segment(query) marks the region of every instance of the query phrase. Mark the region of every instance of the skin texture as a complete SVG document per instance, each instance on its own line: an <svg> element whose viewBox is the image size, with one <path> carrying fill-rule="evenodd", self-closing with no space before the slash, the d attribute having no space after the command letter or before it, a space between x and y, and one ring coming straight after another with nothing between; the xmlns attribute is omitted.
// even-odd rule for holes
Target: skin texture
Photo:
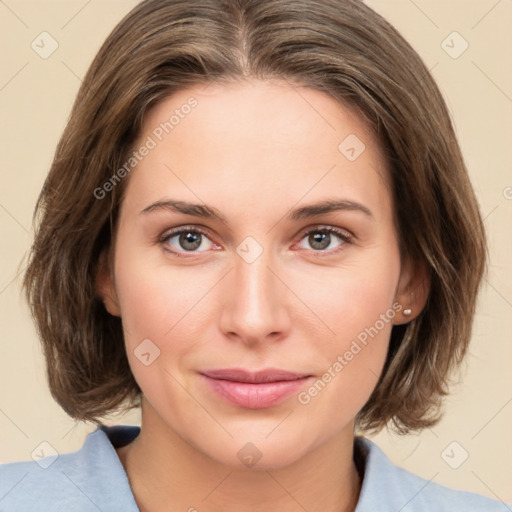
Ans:
<svg viewBox="0 0 512 512"><path fill-rule="evenodd" d="M421 312L427 293L421 268L400 260L387 180L388 172L380 147L362 118L324 93L279 81L250 81L227 86L203 85L184 90L159 103L147 115L136 148L193 95L198 104L137 165L131 173L121 208L110 273L105 263L96 282L109 313L122 317L129 363L143 394L141 435L118 452L141 510L258 511L354 511L362 482L353 462L354 418L370 396L384 364L392 325L409 321ZM251 370L277 368L320 377L349 349L355 338L394 306L414 311L407 317L398 311L307 405L300 403L296 393L276 406L252 410L228 403L212 392L198 372L205 369L240 368ZM326 199L345 199L361 203L373 212L371 217L359 211L337 211L297 220L286 217L291 210ZM170 199L214 206L225 218L225 222L159 209L141 214L150 204ZM207 234L195 252L185 250L178 234L164 242L162 236L177 227L201 227ZM349 243L332 234L320 249L306 231L333 226L352 236ZM349 134L355 134L367 148L352 162L337 147ZM147 338L161 351L148 367L136 355L138 345ZM245 467L236 453L250 441L262 456L253 468ZM250 264L241 255L240 246L254 255L258 246L264 251Z"/></svg>

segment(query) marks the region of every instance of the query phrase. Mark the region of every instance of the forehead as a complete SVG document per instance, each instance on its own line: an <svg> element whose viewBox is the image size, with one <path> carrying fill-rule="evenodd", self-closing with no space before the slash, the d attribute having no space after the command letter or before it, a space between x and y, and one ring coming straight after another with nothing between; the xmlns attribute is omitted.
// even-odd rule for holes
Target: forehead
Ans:
<svg viewBox="0 0 512 512"><path fill-rule="evenodd" d="M277 190L281 191L283 202L297 201L306 194L311 200L342 187L344 192L352 193L356 201L366 194L367 199L375 203L386 187L386 166L381 147L367 123L352 109L341 104L325 93L306 87L282 81L253 81L226 85L214 84L200 85L178 92L160 102L147 113L135 149L151 140L152 149L136 166L130 177L127 196L135 196L143 202L168 189L181 189L188 195L196 193L195 199L214 193L217 199L236 197L243 193L253 202L275 196Z"/></svg>

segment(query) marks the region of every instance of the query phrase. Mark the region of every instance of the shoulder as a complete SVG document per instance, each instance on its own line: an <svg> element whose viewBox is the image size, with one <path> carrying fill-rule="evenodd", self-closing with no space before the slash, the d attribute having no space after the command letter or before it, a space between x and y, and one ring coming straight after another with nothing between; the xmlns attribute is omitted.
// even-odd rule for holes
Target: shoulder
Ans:
<svg viewBox="0 0 512 512"><path fill-rule="evenodd" d="M0 465L0 508L2 512L20 511L29 512L33 511L42 512L59 510L74 511L91 511L119 509L134 512L138 511L126 475L107 433L108 429L104 427L89 434L81 449L72 453L47 456L35 461L17 462ZM135 427L116 427L126 434L136 435Z"/></svg>
<svg viewBox="0 0 512 512"><path fill-rule="evenodd" d="M365 466L363 484L359 501L355 512L369 512L377 510L381 512L395 512L399 510L403 512L452 512L456 510L467 512L505 512L511 509L504 503L475 493L452 489L429 480L424 479L404 469L394 465L391 461L377 445L365 438L357 437L355 447L363 456Z"/></svg>

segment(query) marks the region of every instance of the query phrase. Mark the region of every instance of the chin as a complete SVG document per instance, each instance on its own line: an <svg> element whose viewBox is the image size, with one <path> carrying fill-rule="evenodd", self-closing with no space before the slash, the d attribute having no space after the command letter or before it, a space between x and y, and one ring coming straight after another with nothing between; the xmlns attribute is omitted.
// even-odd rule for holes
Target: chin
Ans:
<svg viewBox="0 0 512 512"><path fill-rule="evenodd" d="M256 434L249 428L245 435L240 433L232 438L226 438L223 443L220 439L212 439L207 446L195 446L210 458L223 465L238 470L260 471L281 469L296 462L306 455L315 443L305 439L298 432L296 436L288 431L281 432L280 436L276 431L268 436L268 430L263 434Z"/></svg>

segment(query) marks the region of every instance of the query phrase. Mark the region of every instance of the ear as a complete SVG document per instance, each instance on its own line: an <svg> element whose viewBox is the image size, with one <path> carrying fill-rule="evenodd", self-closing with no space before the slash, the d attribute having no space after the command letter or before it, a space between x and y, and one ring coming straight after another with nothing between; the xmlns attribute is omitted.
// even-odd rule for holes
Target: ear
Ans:
<svg viewBox="0 0 512 512"><path fill-rule="evenodd" d="M402 266L400 277L395 296L395 302L399 303L401 307L393 322L394 325L405 324L418 317L424 308L428 298L430 289L430 274L427 265L424 261L412 261L408 258ZM405 315L403 312L407 310L411 310L411 314Z"/></svg>
<svg viewBox="0 0 512 512"><path fill-rule="evenodd" d="M113 280L113 272L110 266L107 249L101 253L96 270L95 281L95 286L96 294L104 304L106 309L111 315L121 317L119 303Z"/></svg>

